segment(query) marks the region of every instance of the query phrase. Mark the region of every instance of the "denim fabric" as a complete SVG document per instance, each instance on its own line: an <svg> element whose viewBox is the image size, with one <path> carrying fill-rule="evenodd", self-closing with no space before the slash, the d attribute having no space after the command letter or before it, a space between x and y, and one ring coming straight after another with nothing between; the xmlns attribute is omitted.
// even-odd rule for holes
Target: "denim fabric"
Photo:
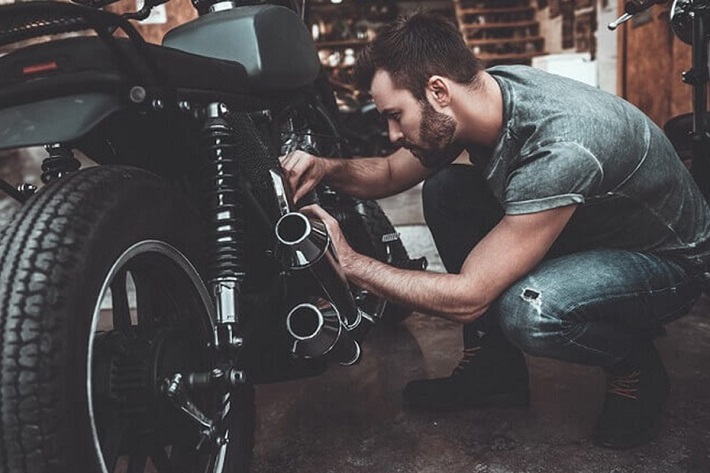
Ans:
<svg viewBox="0 0 710 473"><path fill-rule="evenodd" d="M492 192L508 214L532 213L573 204L581 204L559 239L566 252L581 251L592 248L612 248L671 256L691 266L702 267L710 257L710 209L667 138L653 122L634 106L615 96L573 80L523 66L500 66L487 70L501 87L504 107L504 128L495 148L486 155L473 157L479 164Z"/></svg>
<svg viewBox="0 0 710 473"><path fill-rule="evenodd" d="M663 333L662 325L686 314L701 295L702 287L699 277L692 277L679 265L657 256L624 250L600 249L577 253L544 261L530 273L506 290L493 308L501 328L508 339L528 354L554 358L582 364L609 366L624 359L634 346Z"/></svg>
<svg viewBox="0 0 710 473"><path fill-rule="evenodd" d="M527 353L583 364L607 366L623 359L637 343L646 341L663 333L662 325L687 313L701 294L702 272L690 270L668 257L627 250L596 248L569 253L562 250L552 253L530 273L506 290L484 315L465 328L464 335L501 328L508 339ZM457 274L470 250L493 228L503 215L503 209L487 187L483 175L472 166L454 165L442 169L427 179L423 188L423 205L425 217L447 271Z"/></svg>

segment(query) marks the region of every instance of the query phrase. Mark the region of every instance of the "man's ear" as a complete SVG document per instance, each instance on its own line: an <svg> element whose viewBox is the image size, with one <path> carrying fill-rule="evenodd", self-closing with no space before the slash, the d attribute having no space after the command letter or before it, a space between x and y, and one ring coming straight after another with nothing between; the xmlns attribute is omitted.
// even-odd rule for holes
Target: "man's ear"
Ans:
<svg viewBox="0 0 710 473"><path fill-rule="evenodd" d="M432 105L444 108L450 104L451 100L451 90L447 79L438 75L432 75L427 82L426 92L427 96L432 104Z"/></svg>

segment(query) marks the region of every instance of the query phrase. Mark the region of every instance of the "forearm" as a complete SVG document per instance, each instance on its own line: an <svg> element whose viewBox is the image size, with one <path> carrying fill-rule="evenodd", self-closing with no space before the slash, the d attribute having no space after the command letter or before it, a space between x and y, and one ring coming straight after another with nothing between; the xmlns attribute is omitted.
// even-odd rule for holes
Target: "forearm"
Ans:
<svg viewBox="0 0 710 473"><path fill-rule="evenodd" d="M326 159L327 168L324 178L324 182L342 193L364 199L376 199L389 195L389 168L385 158L355 158L351 159Z"/></svg>
<svg viewBox="0 0 710 473"><path fill-rule="evenodd" d="M476 295L476 291L471 291L471 280L464 281L461 275L405 270L396 268L359 254L352 254L345 265L346 276L351 282L384 299L407 306L419 312L444 318L461 323L466 323L476 319L487 309L489 302Z"/></svg>
<svg viewBox="0 0 710 473"><path fill-rule="evenodd" d="M338 190L344 193L355 197L367 199L376 199L393 195L408 189L424 179L432 171L422 167L408 151L402 148L388 157L341 159L327 159L324 181Z"/></svg>

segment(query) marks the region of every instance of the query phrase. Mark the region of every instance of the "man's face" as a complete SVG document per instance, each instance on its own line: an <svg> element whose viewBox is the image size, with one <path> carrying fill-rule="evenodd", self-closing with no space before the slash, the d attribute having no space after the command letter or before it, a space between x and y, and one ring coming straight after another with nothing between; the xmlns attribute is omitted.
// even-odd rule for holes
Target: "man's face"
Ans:
<svg viewBox="0 0 710 473"><path fill-rule="evenodd" d="M459 155L463 147L455 141L456 123L454 119L445 114L436 111L428 101L420 102L406 89L395 88L388 72L378 70L373 79L371 89L371 93L378 109L387 120L390 140L408 149L425 167L434 168L450 163Z"/></svg>

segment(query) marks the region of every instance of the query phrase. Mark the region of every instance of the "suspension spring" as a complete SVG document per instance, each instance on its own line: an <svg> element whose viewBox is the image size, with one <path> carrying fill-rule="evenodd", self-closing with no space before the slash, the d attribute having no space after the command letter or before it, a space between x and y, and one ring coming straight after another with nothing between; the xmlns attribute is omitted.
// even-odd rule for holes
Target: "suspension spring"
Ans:
<svg viewBox="0 0 710 473"><path fill-rule="evenodd" d="M71 149L59 144L53 144L45 146L48 155L43 161L41 167L42 171L41 178L42 182L46 184L78 170L81 164L75 157Z"/></svg>
<svg viewBox="0 0 710 473"><path fill-rule="evenodd" d="M242 280L245 274L244 261L244 206L237 187L239 170L237 161L234 131L222 115L223 108L216 104L208 106L208 116L201 132L201 148L206 165L205 176L208 200L208 230L209 246L208 273L210 280L214 282Z"/></svg>

